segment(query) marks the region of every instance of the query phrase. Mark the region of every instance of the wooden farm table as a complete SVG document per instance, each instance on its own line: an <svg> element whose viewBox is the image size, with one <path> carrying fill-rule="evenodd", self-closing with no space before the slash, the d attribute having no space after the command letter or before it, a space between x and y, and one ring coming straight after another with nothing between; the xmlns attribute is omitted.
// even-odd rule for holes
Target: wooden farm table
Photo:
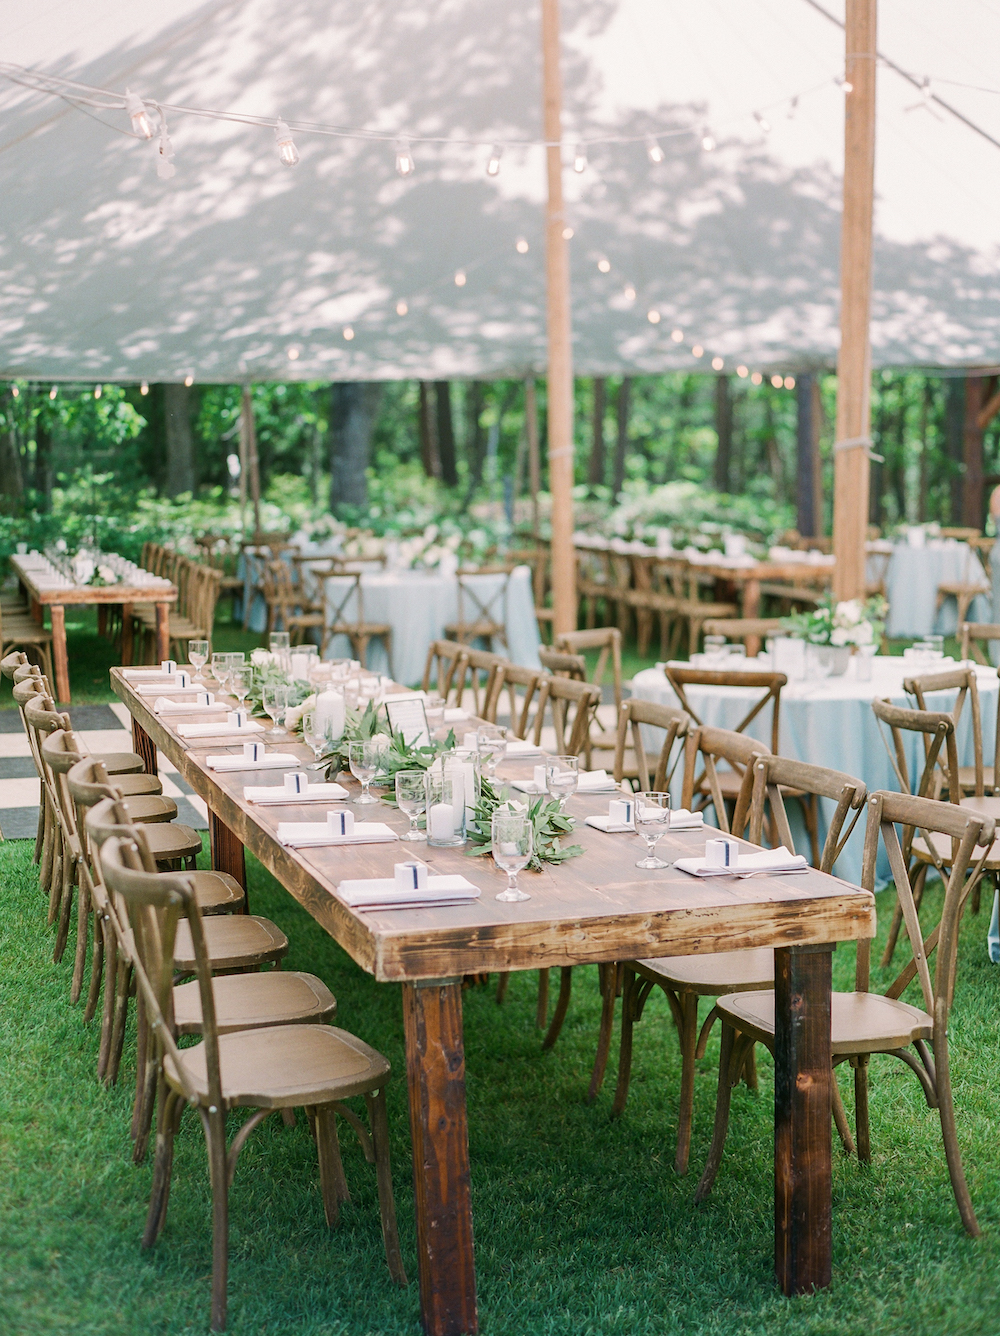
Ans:
<svg viewBox="0 0 1000 1336"><path fill-rule="evenodd" d="M701 573L736 584L739 593L741 618L757 619L760 615L762 585L768 582L825 588L832 582L833 561L816 562L790 561L756 561L751 564L740 564L724 560L689 560L688 566L693 576ZM755 655L761 647L759 637L747 637L747 655Z"/></svg>
<svg viewBox="0 0 1000 1336"><path fill-rule="evenodd" d="M122 604L122 656L126 666L132 661L132 630L131 605L139 603L156 603L157 662L169 656L169 610L178 597L177 587L163 579L152 585L75 585L57 577L52 568L36 566L30 558L14 555L9 560L28 601L34 619L41 624L44 606L50 609L56 694L59 702L69 703L71 698L65 625L65 605L95 604L102 612L109 605Z"/></svg>
<svg viewBox="0 0 1000 1336"><path fill-rule="evenodd" d="M466 906L412 911L355 912L336 897L340 879L389 875L409 844L291 850L276 841L277 821L318 819L315 807L258 807L243 800L243 784L268 782L266 773L208 771L206 754L228 750L223 742L186 745L173 730L185 716L171 714L169 726L114 668L111 685L132 714L136 747L153 769L159 747L209 806L213 864L245 882L244 848L248 848L347 952L378 980L402 984L414 1174L422 1321L428 1336L457 1336L478 1331L465 1087L461 983L464 974L519 970L768 946L776 950L777 1023L775 1057L775 1266L784 1293L800 1293L831 1283L831 1087L830 1022L831 957L835 942L874 936L874 897L844 882L811 870L792 876L698 881L679 871L646 872L635 868L636 842L580 825L577 835L585 856L521 877L532 899L503 905L494 898L506 880L488 860L471 862L461 850L418 848L436 873L462 872L483 887L482 899ZM668 857L699 852L705 835L677 833L660 842ZM607 797L574 796L569 806L578 817L607 808ZM374 814L400 832L408 825L404 815L386 805ZM507 774L530 772L531 762L505 763ZM279 743L280 749L311 759L305 746Z"/></svg>

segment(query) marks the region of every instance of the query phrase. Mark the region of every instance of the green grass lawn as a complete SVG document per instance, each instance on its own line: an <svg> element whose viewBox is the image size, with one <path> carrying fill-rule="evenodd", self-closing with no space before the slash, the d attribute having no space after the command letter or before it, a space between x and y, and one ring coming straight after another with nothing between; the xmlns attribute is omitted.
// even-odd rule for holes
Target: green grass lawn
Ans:
<svg viewBox="0 0 1000 1336"><path fill-rule="evenodd" d="M727 1153L713 1196L699 1209L691 1201L711 1130L718 1043L712 1043L697 1076L692 1173L681 1179L672 1170L679 1060L664 998L653 997L636 1037L632 1093L624 1119L609 1119L616 1061L594 1107L583 1102L598 1024L596 970L578 970L568 1023L554 1052L543 1054L534 1024L535 975L515 975L505 1007L497 1008L493 985L464 993L471 1156L482 1330L485 1335L704 1336L854 1336L865 1331L913 1336L994 1336L1000 1327L1000 1149L997 1090L1000 1045L999 973L985 958L986 910L964 924L951 1050L961 1143L983 1238L965 1236L952 1200L936 1114L926 1108L913 1075L891 1058L876 1059L872 1078L873 1165L863 1168L834 1149L834 1286L824 1293L787 1302L775 1290L772 1268L772 1065L760 1058L760 1094L737 1090ZM67 1001L72 946L56 967L28 841L0 845L0 906L4 966L0 980L0 1331L26 1336L72 1331L90 1336L179 1336L208 1330L211 1245L208 1184L201 1128L190 1114L181 1128L168 1226L153 1254L138 1250L152 1171L130 1163L131 1043L118 1089L106 1090L94 1079L98 1034ZM339 1021L387 1054L396 1073L388 1094L396 1197L410 1287L393 1288L382 1258L374 1175L354 1142L341 1136L353 1200L334 1233L324 1227L313 1145L302 1121L292 1130L273 1118L255 1133L241 1159L232 1193L230 1331L249 1336L416 1336L419 1328L400 992L365 976L258 864L249 860L251 908L276 920L292 939L288 966L314 970L339 998ZM853 949L841 948L835 959L836 979L845 987L852 975Z"/></svg>

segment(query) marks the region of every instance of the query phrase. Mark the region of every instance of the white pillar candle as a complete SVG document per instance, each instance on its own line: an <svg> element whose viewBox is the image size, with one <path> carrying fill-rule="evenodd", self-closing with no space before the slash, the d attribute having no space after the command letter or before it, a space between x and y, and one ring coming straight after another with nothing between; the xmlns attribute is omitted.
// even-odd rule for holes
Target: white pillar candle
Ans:
<svg viewBox="0 0 1000 1336"><path fill-rule="evenodd" d="M428 816L429 833L431 838L437 840L443 840L452 838L455 832L454 808L451 804L439 803L431 807Z"/></svg>
<svg viewBox="0 0 1000 1336"><path fill-rule="evenodd" d="M318 732L329 735L331 741L339 741L343 735L345 726L345 703L343 693L328 689L318 695L314 709L315 724Z"/></svg>
<svg viewBox="0 0 1000 1336"><path fill-rule="evenodd" d="M306 679L308 672L309 655L292 651L290 657L290 668L291 674L294 679Z"/></svg>

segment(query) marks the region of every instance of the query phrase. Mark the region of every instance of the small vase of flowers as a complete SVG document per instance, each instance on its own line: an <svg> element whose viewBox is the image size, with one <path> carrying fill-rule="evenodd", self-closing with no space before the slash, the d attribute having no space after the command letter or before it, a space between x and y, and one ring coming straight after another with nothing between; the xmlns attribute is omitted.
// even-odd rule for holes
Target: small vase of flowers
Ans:
<svg viewBox="0 0 1000 1336"><path fill-rule="evenodd" d="M834 602L832 595L825 595L813 610L794 614L781 620L784 634L805 640L808 644L816 647L815 653L822 670L830 676L844 675L855 648L867 645L878 645L884 633L888 604L880 594L864 600L856 599Z"/></svg>

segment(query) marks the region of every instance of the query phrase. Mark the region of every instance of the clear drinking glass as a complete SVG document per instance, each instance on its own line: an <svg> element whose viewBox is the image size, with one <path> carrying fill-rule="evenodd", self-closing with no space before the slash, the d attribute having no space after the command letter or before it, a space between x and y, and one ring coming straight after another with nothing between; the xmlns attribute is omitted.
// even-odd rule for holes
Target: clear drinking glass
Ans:
<svg viewBox="0 0 1000 1336"><path fill-rule="evenodd" d="M433 693L428 693L425 698L425 712L428 724L428 729L431 736L444 725L445 707L445 702L443 698Z"/></svg>
<svg viewBox="0 0 1000 1336"><path fill-rule="evenodd" d="M504 891L495 896L498 901L512 903L532 898L520 889L517 883L517 873L530 862L533 852L533 825L527 815L498 810L493 815L491 825L491 841L493 858L499 868L507 873L508 883Z"/></svg>
<svg viewBox="0 0 1000 1336"><path fill-rule="evenodd" d="M369 793L369 786L379 768L381 757L381 748L370 741L358 741L349 743L349 764L352 775L361 783L362 789L361 794L353 800L357 804L374 804L380 800Z"/></svg>
<svg viewBox="0 0 1000 1336"><path fill-rule="evenodd" d="M566 755L547 758L545 764L546 788L549 795L558 799L560 804L577 790L579 779L579 757Z"/></svg>
<svg viewBox="0 0 1000 1336"><path fill-rule="evenodd" d="M496 767L506 754L507 740L507 731L505 727L494 725L485 724L480 726L477 732L477 750L486 768L486 775L491 780L495 779Z"/></svg>
<svg viewBox="0 0 1000 1336"><path fill-rule="evenodd" d="M410 823L409 830L400 838L407 841L427 841L427 834L418 828L418 818L426 809L426 787L424 770L401 770L395 774L395 794L398 807L407 814Z"/></svg>
<svg viewBox="0 0 1000 1336"><path fill-rule="evenodd" d="M726 638L721 635L704 635L704 653L707 659L720 660L728 655Z"/></svg>
<svg viewBox="0 0 1000 1336"><path fill-rule="evenodd" d="M209 653L209 641L200 639L190 639L187 644L188 660L195 670L193 683L202 682L201 671L208 659Z"/></svg>
<svg viewBox="0 0 1000 1336"><path fill-rule="evenodd" d="M303 738L306 744L312 749L317 764L307 767L311 769L321 769L319 762L320 756L332 750L334 745L334 740L332 736L332 720L317 727L317 715L315 710L309 710L303 716Z"/></svg>
<svg viewBox="0 0 1000 1336"><path fill-rule="evenodd" d="M216 681L224 691L228 688L230 664L229 654L225 652L213 652L211 662L211 672Z"/></svg>
<svg viewBox="0 0 1000 1336"><path fill-rule="evenodd" d="M241 709L253 685L254 670L251 665L242 664L232 667L231 674L232 693L239 699Z"/></svg>
<svg viewBox="0 0 1000 1336"><path fill-rule="evenodd" d="M275 657L277 664L287 672L290 668L290 636L288 632L272 632L269 636L269 650Z"/></svg>
<svg viewBox="0 0 1000 1336"><path fill-rule="evenodd" d="M264 684L262 695L262 701L265 711L272 721L271 738L287 736L282 723L288 706L289 690L287 683Z"/></svg>
<svg viewBox="0 0 1000 1336"><path fill-rule="evenodd" d="M671 865L656 857L654 853L656 846L669 829L670 815L670 793L651 791L646 791L635 794L635 817L636 829L646 842L647 848L647 856L636 863L636 867L648 869L665 869Z"/></svg>

